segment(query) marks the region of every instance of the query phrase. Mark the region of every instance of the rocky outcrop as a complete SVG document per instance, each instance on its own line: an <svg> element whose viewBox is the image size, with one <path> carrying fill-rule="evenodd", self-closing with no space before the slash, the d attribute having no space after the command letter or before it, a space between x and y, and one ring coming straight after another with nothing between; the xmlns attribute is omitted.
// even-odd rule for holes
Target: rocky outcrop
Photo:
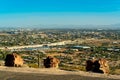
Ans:
<svg viewBox="0 0 120 80"><path fill-rule="evenodd" d="M90 71L99 73L103 73L108 74L109 72L109 68L108 61L105 59L101 59L97 60L87 60L86 63L86 71Z"/></svg>
<svg viewBox="0 0 120 80"><path fill-rule="evenodd" d="M58 66L60 62L57 58L50 56L49 56L45 59L44 60L44 64L45 68L58 68Z"/></svg>
<svg viewBox="0 0 120 80"><path fill-rule="evenodd" d="M23 60L20 55L16 54L17 53L13 53L11 54L7 54L6 57L5 62L5 66L17 67L21 67L22 66L24 61Z"/></svg>

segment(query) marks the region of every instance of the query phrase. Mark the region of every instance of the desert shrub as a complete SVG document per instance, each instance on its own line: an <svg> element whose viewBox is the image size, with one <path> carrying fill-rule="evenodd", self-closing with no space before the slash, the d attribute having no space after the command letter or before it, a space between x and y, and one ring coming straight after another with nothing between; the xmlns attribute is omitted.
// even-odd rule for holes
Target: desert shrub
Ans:
<svg viewBox="0 0 120 80"><path fill-rule="evenodd" d="M80 66L76 65L69 65L61 64L60 67L60 69L70 71L85 71L85 66L78 65Z"/></svg>
<svg viewBox="0 0 120 80"><path fill-rule="evenodd" d="M34 68L38 68L38 64L34 63L28 63L27 65L30 67Z"/></svg>
<svg viewBox="0 0 120 80"><path fill-rule="evenodd" d="M115 70L110 70L110 74L120 75L120 69L113 69Z"/></svg>

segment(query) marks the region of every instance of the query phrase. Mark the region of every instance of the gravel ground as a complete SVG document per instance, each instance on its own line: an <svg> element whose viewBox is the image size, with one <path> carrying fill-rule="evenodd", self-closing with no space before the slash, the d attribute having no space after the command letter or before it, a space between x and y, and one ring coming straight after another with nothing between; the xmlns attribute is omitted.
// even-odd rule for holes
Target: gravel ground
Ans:
<svg viewBox="0 0 120 80"><path fill-rule="evenodd" d="M120 76L118 75L111 75L107 76L109 75L99 74L86 72L78 71L79 72L75 71L77 72L73 71L67 71L56 69L42 69L26 68L16 68L4 67L0 67L0 80L120 80Z"/></svg>
<svg viewBox="0 0 120 80"><path fill-rule="evenodd" d="M88 77L77 75L53 75L43 74L39 73L41 74L37 73L25 73L11 72L7 71L9 72L5 71L0 71L0 80L115 80L115 79L101 78L92 77Z"/></svg>

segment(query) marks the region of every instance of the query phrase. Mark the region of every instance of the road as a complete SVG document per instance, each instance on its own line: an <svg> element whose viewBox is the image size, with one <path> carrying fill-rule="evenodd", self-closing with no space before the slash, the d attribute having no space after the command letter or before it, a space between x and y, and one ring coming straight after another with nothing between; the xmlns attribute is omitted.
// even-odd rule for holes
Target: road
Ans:
<svg viewBox="0 0 120 80"><path fill-rule="evenodd" d="M44 44L32 45L20 46L16 46L8 47L6 48L10 50L17 49L27 48L31 48L42 47L44 45L52 46L61 45L65 45L67 43L71 43L71 41L61 41L63 42L58 42L54 43ZM0 49L3 49L4 51L5 47L0 47Z"/></svg>

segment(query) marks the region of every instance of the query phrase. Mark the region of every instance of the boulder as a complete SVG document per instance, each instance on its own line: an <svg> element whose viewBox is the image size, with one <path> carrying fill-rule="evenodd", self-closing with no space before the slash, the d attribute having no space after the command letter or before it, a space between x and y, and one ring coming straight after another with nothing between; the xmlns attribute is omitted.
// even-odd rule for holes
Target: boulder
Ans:
<svg viewBox="0 0 120 80"><path fill-rule="evenodd" d="M90 71L100 73L108 74L109 72L109 68L108 61L105 59L99 59L97 60L87 60L86 63L86 71Z"/></svg>
<svg viewBox="0 0 120 80"><path fill-rule="evenodd" d="M24 61L23 60L20 55L16 54L17 53L13 53L11 54L7 54L5 60L5 66L17 67L21 67L22 66Z"/></svg>
<svg viewBox="0 0 120 80"><path fill-rule="evenodd" d="M107 73L108 74L110 70L109 69L108 61L105 59L99 59L100 69L101 70L105 73Z"/></svg>
<svg viewBox="0 0 120 80"><path fill-rule="evenodd" d="M58 66L60 62L57 58L50 56L49 56L45 59L44 60L44 64L45 68L58 68Z"/></svg>
<svg viewBox="0 0 120 80"><path fill-rule="evenodd" d="M93 64L92 60L87 60L86 63L86 71L92 71L93 68Z"/></svg>

